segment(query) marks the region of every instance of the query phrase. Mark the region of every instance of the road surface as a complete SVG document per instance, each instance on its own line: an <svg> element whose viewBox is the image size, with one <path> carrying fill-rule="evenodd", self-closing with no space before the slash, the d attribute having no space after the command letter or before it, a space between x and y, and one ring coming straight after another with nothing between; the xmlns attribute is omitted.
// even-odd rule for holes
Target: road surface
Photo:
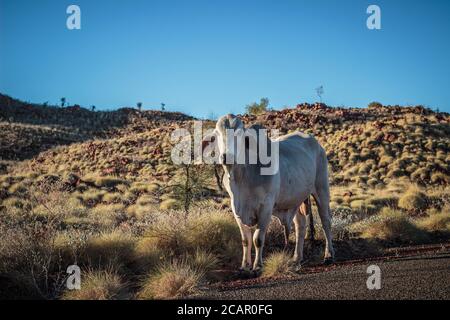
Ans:
<svg viewBox="0 0 450 320"><path fill-rule="evenodd" d="M262 299L266 300L287 299L446 299L450 299L450 249L442 247L442 249L413 256L375 260L361 262L338 264L332 267L313 271L307 270L302 274L289 278L266 280L261 279L236 281L202 291L196 298L205 299ZM376 265L380 267L381 273L381 290L369 290L366 283L369 276L366 269L371 265Z"/></svg>

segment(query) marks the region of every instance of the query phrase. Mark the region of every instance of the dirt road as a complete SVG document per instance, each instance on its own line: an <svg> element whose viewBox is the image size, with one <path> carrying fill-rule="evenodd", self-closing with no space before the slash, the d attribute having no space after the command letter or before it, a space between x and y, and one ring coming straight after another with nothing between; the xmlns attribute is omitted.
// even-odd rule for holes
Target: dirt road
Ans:
<svg viewBox="0 0 450 320"><path fill-rule="evenodd" d="M375 259L370 261L348 262L340 264L327 268L306 269L303 273L290 278L272 279L267 280L259 279L237 281L228 283L219 287L213 287L200 293L197 298L208 299L341 299L450 299L450 248L444 247L438 249L404 257L395 257ZM371 265L378 265L381 271L381 289L369 290L366 283L369 276L366 269Z"/></svg>

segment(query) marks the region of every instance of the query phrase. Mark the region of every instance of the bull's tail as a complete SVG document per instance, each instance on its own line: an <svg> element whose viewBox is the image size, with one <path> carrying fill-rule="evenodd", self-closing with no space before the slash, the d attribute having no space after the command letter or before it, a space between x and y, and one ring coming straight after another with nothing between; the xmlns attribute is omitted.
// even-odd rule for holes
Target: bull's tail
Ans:
<svg viewBox="0 0 450 320"><path fill-rule="evenodd" d="M306 212L307 218L309 222L309 229L307 233L307 238L313 241L315 240L315 229L312 211L312 206L310 196L308 196L308 197L304 202L306 208Z"/></svg>

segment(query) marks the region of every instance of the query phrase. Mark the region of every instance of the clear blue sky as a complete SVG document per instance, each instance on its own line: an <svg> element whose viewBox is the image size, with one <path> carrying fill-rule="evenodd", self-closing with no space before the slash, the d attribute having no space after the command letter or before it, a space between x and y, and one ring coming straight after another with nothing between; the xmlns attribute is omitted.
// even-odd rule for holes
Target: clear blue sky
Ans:
<svg viewBox="0 0 450 320"><path fill-rule="evenodd" d="M84 106L96 105L98 109L111 109L123 106L133 106L141 100L146 108L157 108L164 101L170 110L178 110L200 117L231 112L242 113L245 105L268 96L272 107L292 106L301 101L317 102L315 88L323 84L325 92L323 99L327 104L361 107L375 100L387 104L421 104L450 112L450 1L378 0L328 0L291 1L239 0L163 0L159 1L79 0L0 0L0 92L28 101L58 103L61 97ZM366 10L369 4L379 4L382 15L382 31L373 31L366 29ZM81 7L82 30L66 29L66 7L74 3Z"/></svg>

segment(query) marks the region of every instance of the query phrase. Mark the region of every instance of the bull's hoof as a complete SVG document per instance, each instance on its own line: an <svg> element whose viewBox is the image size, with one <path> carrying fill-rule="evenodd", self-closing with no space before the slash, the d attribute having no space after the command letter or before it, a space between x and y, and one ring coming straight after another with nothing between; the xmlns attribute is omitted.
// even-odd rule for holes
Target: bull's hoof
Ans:
<svg viewBox="0 0 450 320"><path fill-rule="evenodd" d="M251 272L253 277L259 277L262 273L262 268L260 267L259 267L252 269L252 271Z"/></svg>
<svg viewBox="0 0 450 320"><path fill-rule="evenodd" d="M333 264L334 262L334 258L332 257L328 257L324 259L323 264L324 265L328 266L329 265Z"/></svg>
<svg viewBox="0 0 450 320"><path fill-rule="evenodd" d="M302 264L299 264L294 267L294 272L299 273L301 273L303 269L303 268Z"/></svg>
<svg viewBox="0 0 450 320"><path fill-rule="evenodd" d="M239 268L236 275L238 279L248 279L253 277L252 270L249 268Z"/></svg>

